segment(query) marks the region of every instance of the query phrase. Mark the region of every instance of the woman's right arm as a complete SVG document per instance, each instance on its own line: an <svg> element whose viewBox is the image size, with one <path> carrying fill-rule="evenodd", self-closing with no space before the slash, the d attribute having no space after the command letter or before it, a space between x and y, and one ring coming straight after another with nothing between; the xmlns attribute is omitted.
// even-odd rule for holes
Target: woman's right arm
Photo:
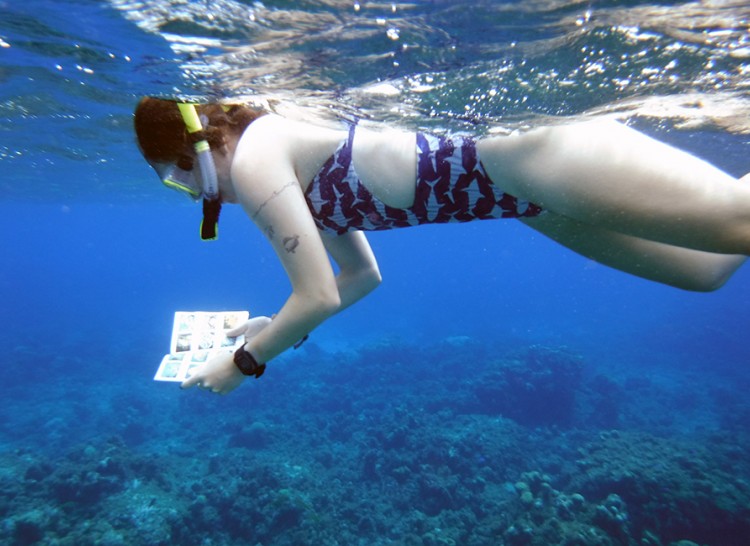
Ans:
<svg viewBox="0 0 750 546"><path fill-rule="evenodd" d="M249 217L265 235L280 261L292 285L292 292L272 322L246 345L246 349L260 362L266 362L293 345L339 309L341 304L336 278L327 252L304 197L292 159L298 151L290 149L296 142L283 120L262 118L248 128L236 148L231 166L231 180L236 195Z"/></svg>

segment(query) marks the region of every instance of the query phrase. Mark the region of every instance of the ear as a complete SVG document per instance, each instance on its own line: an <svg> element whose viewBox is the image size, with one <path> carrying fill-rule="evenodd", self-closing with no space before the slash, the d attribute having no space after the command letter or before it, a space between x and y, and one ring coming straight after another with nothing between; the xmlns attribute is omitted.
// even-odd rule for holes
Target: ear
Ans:
<svg viewBox="0 0 750 546"><path fill-rule="evenodd" d="M222 155L226 156L232 154L236 149L239 141L242 135L242 133L237 134L236 132L232 131L226 131L221 134L221 144L218 150Z"/></svg>
<svg viewBox="0 0 750 546"><path fill-rule="evenodd" d="M227 144L227 136L225 131L220 128L212 126L208 126L206 130L205 129L206 138L210 146L212 151L225 155L228 153Z"/></svg>

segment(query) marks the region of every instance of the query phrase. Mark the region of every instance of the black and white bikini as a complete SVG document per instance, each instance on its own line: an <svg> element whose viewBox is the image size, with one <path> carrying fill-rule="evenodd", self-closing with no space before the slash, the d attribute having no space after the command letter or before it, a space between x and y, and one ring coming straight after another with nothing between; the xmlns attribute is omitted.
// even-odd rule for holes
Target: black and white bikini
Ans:
<svg viewBox="0 0 750 546"><path fill-rule="evenodd" d="M535 204L519 199L504 192L491 181L481 162L473 139L460 137L449 138L417 133L416 142L418 158L414 205L404 209L390 207L374 196L361 182L352 164L352 147L356 125L351 125L347 139L342 142L309 185L305 193L307 203L317 226L321 231L332 234L342 234L356 230L372 231L434 223L466 222L477 219L535 217L544 210Z"/></svg>

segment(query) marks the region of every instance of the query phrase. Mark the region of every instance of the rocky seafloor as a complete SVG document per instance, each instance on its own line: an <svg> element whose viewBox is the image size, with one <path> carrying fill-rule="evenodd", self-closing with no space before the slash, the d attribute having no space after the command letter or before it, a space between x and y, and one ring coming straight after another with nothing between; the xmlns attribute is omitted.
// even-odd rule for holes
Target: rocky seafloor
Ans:
<svg viewBox="0 0 750 546"><path fill-rule="evenodd" d="M142 376L77 397L73 379L39 387L32 405L22 385L10 388L0 414L5 424L0 430L6 447L0 456L0 543L60 545L381 545L561 545L738 546L750 544L750 435L750 402L741 394L748 379L724 372L706 376L695 370L652 376L642 373L606 375L603 366L562 348L533 347L507 352L462 337L420 348L392 340L346 352L326 352L312 343L274 364L264 377L223 398L200 391L178 392L174 385L144 385ZM34 356L18 350L12 357L19 363Z"/></svg>

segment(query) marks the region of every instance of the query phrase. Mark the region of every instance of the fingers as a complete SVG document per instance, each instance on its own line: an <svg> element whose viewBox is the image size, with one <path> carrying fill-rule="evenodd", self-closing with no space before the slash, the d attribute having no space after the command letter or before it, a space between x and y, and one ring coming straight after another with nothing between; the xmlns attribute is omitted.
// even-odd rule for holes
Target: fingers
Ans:
<svg viewBox="0 0 750 546"><path fill-rule="evenodd" d="M241 324L241 325L231 329L226 332L226 336L229 337L235 337L243 334L247 323L246 323Z"/></svg>
<svg viewBox="0 0 750 546"><path fill-rule="evenodd" d="M246 324L245 333L246 341L254 337L270 323L272 319L268 317L263 316L259 316L249 320Z"/></svg>
<svg viewBox="0 0 750 546"><path fill-rule="evenodd" d="M194 375L182 382L181 388L188 389L196 386L204 390L208 390L216 394L228 394L241 383L244 377L234 364L232 353L225 353L218 356L212 359L199 368L194 371Z"/></svg>
<svg viewBox="0 0 750 546"><path fill-rule="evenodd" d="M184 390L189 389L196 386L201 389L205 390L209 390L213 393L223 395L227 394L229 391L216 386L212 386L205 377L199 375L195 375L181 383L180 387Z"/></svg>
<svg viewBox="0 0 750 546"><path fill-rule="evenodd" d="M229 337L235 337L243 334L248 339L256 335L266 326L271 322L272 318L264 316L260 316L250 319L241 325L227 331L226 334Z"/></svg>
<svg viewBox="0 0 750 546"><path fill-rule="evenodd" d="M182 382L180 386L183 389L189 389L195 386L202 389L206 390L210 390L218 393L220 389L213 387L208 379L204 375L200 374L196 374Z"/></svg>
<svg viewBox="0 0 750 546"><path fill-rule="evenodd" d="M212 387L209 385L204 384L200 384L199 387L205 390L209 390L213 394L224 395L228 394L228 390L217 387Z"/></svg>
<svg viewBox="0 0 750 546"><path fill-rule="evenodd" d="M181 389L188 389L200 384L202 377L198 374L192 376L184 381L180 384Z"/></svg>

